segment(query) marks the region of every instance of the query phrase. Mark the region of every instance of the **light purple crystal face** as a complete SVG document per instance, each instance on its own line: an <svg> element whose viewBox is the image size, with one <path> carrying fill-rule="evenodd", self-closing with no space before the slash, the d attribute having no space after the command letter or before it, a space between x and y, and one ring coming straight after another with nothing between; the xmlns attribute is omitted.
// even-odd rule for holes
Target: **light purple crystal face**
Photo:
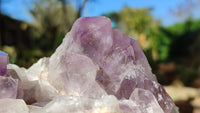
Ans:
<svg viewBox="0 0 200 113"><path fill-rule="evenodd" d="M19 78L14 70L7 70L8 58L8 54L7 54L4 52L0 51L0 76L1 74L0 79L0 99L5 98L12 98L17 99L15 98L22 99L23 97L23 92L22 87L20 83L20 79Z"/></svg>
<svg viewBox="0 0 200 113"><path fill-rule="evenodd" d="M125 77L121 84L121 86L118 91L116 96L117 96L118 99L124 98L128 99L132 97L130 95L134 92L136 88L144 89L152 93L153 98L154 97L165 112L170 113L174 105L172 100L171 99L167 94L164 88L158 83L154 81L152 81L144 77L140 76L133 78L130 75L129 77Z"/></svg>
<svg viewBox="0 0 200 113"><path fill-rule="evenodd" d="M4 53L6 52L0 51L0 75L2 76L6 74L7 70L8 58L8 54Z"/></svg>
<svg viewBox="0 0 200 113"><path fill-rule="evenodd" d="M64 95L72 95L89 97L93 98L97 98L102 96L106 94L106 92L99 86L97 82L95 82L95 78L96 72L98 68L94 64L91 59L86 56L78 54L72 53L68 53L58 59L58 64L54 62L50 62L49 73L49 81L58 91Z"/></svg>
<svg viewBox="0 0 200 113"><path fill-rule="evenodd" d="M0 99L3 98L17 98L18 83L18 80L14 79L10 77L4 77L0 76Z"/></svg>
<svg viewBox="0 0 200 113"><path fill-rule="evenodd" d="M159 105L156 98L154 96L150 91L139 88L136 88L132 93L129 99L130 100L121 100L120 103L120 108L126 112L130 112L143 113L164 113L162 109Z"/></svg>
<svg viewBox="0 0 200 113"><path fill-rule="evenodd" d="M163 113L175 113L174 109L175 105L165 90L157 81L155 75L151 73L151 68L142 50L136 40L131 38L119 30L112 30L111 26L111 22L108 18L104 17L82 17L77 20L74 24L71 31L67 34L62 43L57 49L55 53L50 57L49 62L49 67L48 80L52 86L53 86L65 95L76 95L94 98L99 98L108 94L111 95L115 95L119 100L120 107L124 112L149 113ZM149 109L153 112L148 112Z"/></svg>

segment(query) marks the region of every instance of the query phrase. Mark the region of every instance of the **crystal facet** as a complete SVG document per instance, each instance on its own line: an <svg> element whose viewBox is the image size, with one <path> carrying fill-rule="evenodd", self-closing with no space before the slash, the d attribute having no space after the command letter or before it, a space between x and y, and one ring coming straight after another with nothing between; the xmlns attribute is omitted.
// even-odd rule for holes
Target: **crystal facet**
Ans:
<svg viewBox="0 0 200 113"><path fill-rule="evenodd" d="M137 113L139 112L140 113L164 113L162 109L159 105L156 98L154 96L150 91L139 88L136 88L132 93L129 99L130 100L121 100L120 103L120 108L127 112L133 112L137 111Z"/></svg>
<svg viewBox="0 0 200 113"><path fill-rule="evenodd" d="M10 77L4 77L0 76L0 98L16 98L17 96L17 92L18 80L14 79Z"/></svg>
<svg viewBox="0 0 200 113"><path fill-rule="evenodd" d="M6 98L4 99L0 99L0 107L1 105L0 109L0 113L29 113L29 110L27 106L23 100L19 99L10 99Z"/></svg>

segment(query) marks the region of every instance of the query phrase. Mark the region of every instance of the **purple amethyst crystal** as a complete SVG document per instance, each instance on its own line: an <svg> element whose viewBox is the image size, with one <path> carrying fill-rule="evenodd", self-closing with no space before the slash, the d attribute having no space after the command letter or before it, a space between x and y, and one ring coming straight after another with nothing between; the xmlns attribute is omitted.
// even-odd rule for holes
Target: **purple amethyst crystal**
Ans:
<svg viewBox="0 0 200 113"><path fill-rule="evenodd" d="M6 74L7 70L8 58L8 54L4 53L6 52L0 51L0 75L2 76Z"/></svg>
<svg viewBox="0 0 200 113"><path fill-rule="evenodd" d="M125 112L127 108L134 110L138 113L142 112L147 113L148 109L150 109L154 112L159 113L163 112L166 113L175 113L175 106L172 100L166 92L164 88L157 82L155 75L151 73L151 68L144 54L137 41L123 33L119 30L112 30L111 26L111 22L108 18L104 17L82 17L75 22L73 26L71 31L67 34L62 43L57 49L55 53L50 57L49 72L48 81L55 87L56 87L66 95L71 95L72 94L95 98L100 98L100 96L98 95L105 96L104 92L105 90L107 94L114 95L122 102L121 105L123 111ZM128 105L125 104L121 101L125 101L129 103L136 103L138 106ZM95 80L104 90L104 91L100 90L98 86L93 82ZM146 106L143 106L142 111L140 106L147 104ZM94 94L90 94L92 89Z"/></svg>
<svg viewBox="0 0 200 113"><path fill-rule="evenodd" d="M20 83L20 78L19 78L14 70L9 70L9 68L7 71L8 58L8 54L7 54L4 52L0 51L0 76L1 74L0 79L0 99L3 98L23 98L23 92L21 87L22 87ZM14 74L13 72L14 71Z"/></svg>
<svg viewBox="0 0 200 113"><path fill-rule="evenodd" d="M132 97L130 96L135 90L137 88L143 89L148 91L151 92L154 97L163 110L164 111L167 113L171 113L169 112L172 111L174 104L172 104L173 102L169 96L166 92L164 88L158 83L150 80L145 77L138 76L134 78L130 77L125 77L121 84L121 86L118 91L116 96L120 99L123 98L124 98L128 99Z"/></svg>
<svg viewBox="0 0 200 113"><path fill-rule="evenodd" d="M139 88L135 88L135 89L132 93L129 99L130 100L121 100L120 103L120 108L126 112L131 113L129 112L136 113L134 112L139 113L137 112L142 113L164 113L162 109L159 105L156 99L152 93L150 91Z"/></svg>

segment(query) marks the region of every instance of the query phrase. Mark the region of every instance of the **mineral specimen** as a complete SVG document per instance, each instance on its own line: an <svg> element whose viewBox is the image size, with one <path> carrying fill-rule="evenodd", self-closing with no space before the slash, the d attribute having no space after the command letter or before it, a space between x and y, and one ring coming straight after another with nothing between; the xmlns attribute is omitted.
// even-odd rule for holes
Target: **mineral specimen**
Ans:
<svg viewBox="0 0 200 113"><path fill-rule="evenodd" d="M62 44L58 47L53 55L49 58L43 58L28 69L20 68L18 66L11 64L7 65L9 70L13 70L17 73L7 73L5 77L1 80L8 79L12 84L8 87L0 84L0 88L3 87L5 91L10 91L11 86L16 86L15 79L12 78L18 76L16 80L19 80L24 92L23 100L8 100L7 104L12 103L11 105L14 105L20 102L16 107L20 107L24 109L19 113L27 113L27 108L30 113L179 113L173 102L162 86L158 83L154 74L152 74L151 69L146 58L137 41L121 32L120 30L112 30L111 25L111 21L105 17L80 17L74 24L70 32L64 37ZM0 67L6 67L5 63L7 59L1 59ZM4 97L4 93L0 92L0 97ZM0 99L0 104L6 100ZM9 109L2 109L5 111L9 111ZM16 93L16 88L12 90ZM23 104L25 100L27 105ZM12 97L16 98L16 96L10 96ZM5 56L3 53L1 56Z"/></svg>

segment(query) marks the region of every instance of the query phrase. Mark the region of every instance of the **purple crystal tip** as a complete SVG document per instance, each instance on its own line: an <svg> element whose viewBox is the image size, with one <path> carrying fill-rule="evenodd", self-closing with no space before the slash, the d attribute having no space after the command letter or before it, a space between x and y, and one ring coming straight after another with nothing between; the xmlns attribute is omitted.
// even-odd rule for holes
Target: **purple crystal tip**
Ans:
<svg viewBox="0 0 200 113"><path fill-rule="evenodd" d="M0 50L0 75L2 76L6 74L7 72L8 56L8 54Z"/></svg>
<svg viewBox="0 0 200 113"><path fill-rule="evenodd" d="M0 50L0 55L4 56L8 56L8 54Z"/></svg>

